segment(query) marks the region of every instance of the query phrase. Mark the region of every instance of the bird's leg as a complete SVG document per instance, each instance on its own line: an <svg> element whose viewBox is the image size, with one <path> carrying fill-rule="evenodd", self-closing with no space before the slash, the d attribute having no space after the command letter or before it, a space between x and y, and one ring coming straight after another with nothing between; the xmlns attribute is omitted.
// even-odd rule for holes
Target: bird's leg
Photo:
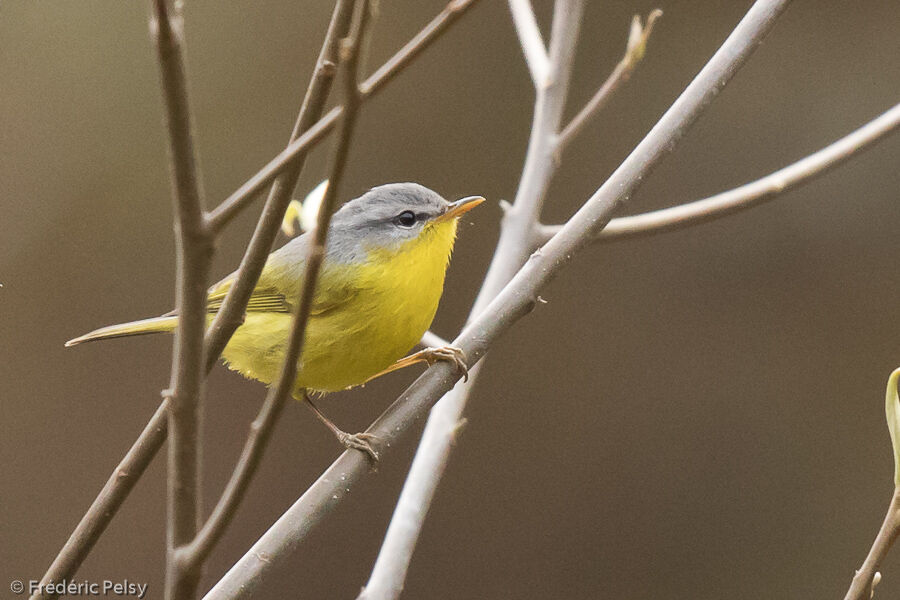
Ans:
<svg viewBox="0 0 900 600"><path fill-rule="evenodd" d="M424 362L430 366L439 361L446 361L454 364L458 375L461 375L466 382L468 378L468 370L465 360L465 355L461 349L451 346L435 347L426 348L413 354L399 360L386 369L368 378L365 383L394 371L419 363Z"/></svg>
<svg viewBox="0 0 900 600"><path fill-rule="evenodd" d="M348 434L339 428L321 412L319 408L313 403L308 394L304 391L302 395L303 401L314 413L321 422L331 430L341 444L349 449L356 449L367 453L373 461L378 461L379 457L371 442L378 440L377 436L367 433Z"/></svg>

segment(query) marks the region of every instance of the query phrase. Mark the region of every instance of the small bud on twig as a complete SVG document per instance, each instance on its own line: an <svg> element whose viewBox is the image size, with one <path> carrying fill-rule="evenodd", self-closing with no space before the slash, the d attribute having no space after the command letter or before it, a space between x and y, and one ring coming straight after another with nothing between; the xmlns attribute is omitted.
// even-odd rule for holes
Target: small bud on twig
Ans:
<svg viewBox="0 0 900 600"><path fill-rule="evenodd" d="M663 11L659 9L655 9L648 15L645 26L642 24L640 15L634 15L631 25L627 47L626 57L629 62L639 62L643 57L646 50L646 45L655 23L662 16Z"/></svg>

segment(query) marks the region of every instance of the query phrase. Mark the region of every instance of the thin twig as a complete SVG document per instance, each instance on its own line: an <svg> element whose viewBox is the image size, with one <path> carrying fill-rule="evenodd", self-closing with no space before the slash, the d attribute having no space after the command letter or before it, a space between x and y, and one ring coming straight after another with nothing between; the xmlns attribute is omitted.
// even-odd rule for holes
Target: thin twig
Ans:
<svg viewBox="0 0 900 600"><path fill-rule="evenodd" d="M176 304L179 322L175 334L171 383L165 394L169 397L169 427L171 431L168 472L166 599L194 598L200 570L182 569L174 559L176 549L192 540L196 532L200 503L200 451L201 405L204 387L203 358L203 339L206 322L207 287L213 251L212 238L205 220L191 128L183 54L183 21L180 14L170 15L167 0L152 0L151 32L157 48L170 142L171 166L176 219L177 245Z"/></svg>
<svg viewBox="0 0 900 600"><path fill-rule="evenodd" d="M533 249L531 239L550 183L558 165L556 143L566 99L584 5L581 0L556 0L554 8L547 68L549 72L547 85L536 85L536 100L530 138L521 180L513 203L504 216L500 238L492 262L469 317L474 319L500 291L527 259ZM420 445L410 469L371 575L360 596L360 600L377 600L397 598L402 590L409 564L429 507L447 461L464 406L481 370L479 364L469 371L468 384L461 382L431 410ZM514 16L531 10L527 3L512 12ZM520 34L520 42L525 49L527 40Z"/></svg>
<svg viewBox="0 0 900 600"><path fill-rule="evenodd" d="M759 0L679 98L623 163L553 239L531 257L513 279L490 304L452 343L465 352L471 365L477 363L492 343L537 304L538 293L608 221L613 211L628 198L742 65L772 27L789 0ZM208 600L248 598L274 569L285 560L328 513L342 502L368 471L367 458L360 453L347 451L343 453L269 529L228 572L204 598ZM452 364L441 362L433 365L409 387L367 431L383 439L387 451L435 401L452 387L459 377Z"/></svg>
<svg viewBox="0 0 900 600"><path fill-rule="evenodd" d="M816 152L794 163L752 182L707 198L673 207L636 215L612 219L594 240L601 242L616 241L682 229L730 215L764 203L778 197L783 193L809 182L864 150L870 148L879 140L900 128L900 103L851 133ZM562 228L558 225L539 225L535 238L535 245L543 244Z"/></svg>
<svg viewBox="0 0 900 600"><path fill-rule="evenodd" d="M877 582L879 567L889 550L900 534L900 487L896 487L882 525L870 550L862 566L856 571L849 589L843 600L870 600L873 596L874 586Z"/></svg>
<svg viewBox="0 0 900 600"><path fill-rule="evenodd" d="M123 462L131 465L128 477L119 478L119 468L112 474L104 488L84 515L73 533L41 581L59 581L72 578L122 504L135 484L161 447L166 438L168 425L167 420L154 417L135 442ZM452 0L446 8L359 86L362 99L374 95L444 33L465 11L474 6L478 0ZM274 169L261 176L257 176L244 186L210 214L211 229L220 226L213 217L215 213L226 222L231 219L222 217L230 204L236 215L250 197L278 174L305 146L318 141L334 127L343 112L343 106L330 111L284 152L278 156L283 160ZM166 401L157 410L157 415L167 407ZM49 594L34 598L52 598ZM217 352L209 351L207 355L212 356Z"/></svg>
<svg viewBox="0 0 900 600"><path fill-rule="evenodd" d="M569 123L558 136L556 152L559 156L567 146L578 134L592 117L602 109L615 91L623 84L628 81L632 73L643 57L646 50L646 45L655 23L662 14L661 10L655 9L648 15L646 24L642 26L638 14L633 17L625 54L605 81L590 100Z"/></svg>
<svg viewBox="0 0 900 600"><path fill-rule="evenodd" d="M531 75L532 80L536 89L540 89L548 80L551 68L551 63L537 23L533 9L529 0L509 0L509 7L524 56Z"/></svg>

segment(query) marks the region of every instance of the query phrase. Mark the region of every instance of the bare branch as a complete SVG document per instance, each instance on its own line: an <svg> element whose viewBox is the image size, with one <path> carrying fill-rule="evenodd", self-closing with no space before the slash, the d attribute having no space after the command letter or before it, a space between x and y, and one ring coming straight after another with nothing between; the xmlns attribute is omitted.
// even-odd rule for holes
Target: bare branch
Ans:
<svg viewBox="0 0 900 600"><path fill-rule="evenodd" d="M577 136L590 119L602 109L615 91L630 78L632 73L645 54L647 42L652 31L655 23L663 14L661 10L655 9L648 15L646 25L642 26L639 15L633 16L629 37L625 54L605 81L591 99L560 133L557 142L556 152L559 156L572 140Z"/></svg>
<svg viewBox="0 0 900 600"><path fill-rule="evenodd" d="M509 6L520 43L533 82L536 89L543 87L548 80L550 73L550 60L539 29L532 6L529 0L509 0Z"/></svg>
<svg viewBox="0 0 900 600"><path fill-rule="evenodd" d="M479 0L451 0L441 12L380 67L360 84L359 88L362 100L368 99L378 92L413 60L434 43L453 24L467 11L473 7Z"/></svg>
<svg viewBox="0 0 900 600"><path fill-rule="evenodd" d="M168 478L166 597L170 599L192 598L195 594L200 572L181 569L174 558L176 548L191 541L196 533L200 501L199 493L201 404L204 388L203 357L203 339L206 322L206 298L213 248L201 200L201 193L191 129L183 54L183 21L180 14L170 15L167 0L152 0L151 32L157 49L170 143L171 165L176 218L177 245L176 304L179 320L175 335L170 389L163 393L169 396L168 421L172 434L169 447Z"/></svg>
<svg viewBox="0 0 900 600"><path fill-rule="evenodd" d="M242 453L223 494L210 516L192 543L181 550L179 560L188 565L198 565L204 561L233 518L255 472L275 423L293 388L316 282L318 269L314 268L308 271L301 290L298 311L293 320L284 362L276 385L270 388L259 414L253 423ZM242 321L236 315L242 315L257 278L244 264L264 264L275 238L269 221L284 211L298 179L305 157L305 152L295 163L276 178L264 211L247 251L236 281L220 313L220 323L232 324L210 332L210 344L224 346L233 331ZM347 0L339 0L335 5L334 12L296 125L291 137L292 142L308 130L321 114L332 81L341 38L349 28L353 3ZM311 265L322 255L311 248L307 263ZM212 367L217 357L218 352L207 364L208 369ZM342 144L349 140L349 136L340 140ZM243 283L245 291L237 287ZM217 343L216 336L224 340ZM230 316L228 309L233 306Z"/></svg>
<svg viewBox="0 0 900 600"><path fill-rule="evenodd" d="M794 188L809 182L864 150L887 135L897 130L900 125L900 103L865 125L822 149L794 163L755 181L704 199L673 207L637 215L612 219L594 240L601 242L616 241L682 229L730 215L767 202ZM540 225L537 230L535 244L543 244L560 230L561 226Z"/></svg>
<svg viewBox="0 0 900 600"><path fill-rule="evenodd" d="M106 485L79 523L72 535L41 581L58 581L72 577L112 519L134 485L161 447L166 438L168 424L165 418L158 418L160 411L165 411L168 403L164 402L119 466L128 462L131 466L128 477L118 477L119 469L111 475ZM359 86L362 98L367 98L375 94L414 59L435 41L470 8L479 0L452 0L442 11L402 48ZM210 214L211 229L217 229L230 219L223 217L223 213L241 209L250 197L270 181L309 145L318 142L338 123L344 107L335 107L276 158L278 165L273 169L255 177ZM215 346L209 343L207 356L217 356L221 351L215 351ZM224 221L217 224L216 216ZM35 597L51 598L46 595Z"/></svg>
<svg viewBox="0 0 900 600"><path fill-rule="evenodd" d="M630 196L746 60L772 26L789 0L759 0L679 98L623 163L559 232L542 249L535 253L502 291L452 343L464 351L472 364L480 360L491 344L534 306L539 292L608 221L613 211ZM206 596L209 600L247 598L273 569L289 556L330 510L337 506L368 471L367 459L360 452L343 453L226 574ZM459 377L452 365L442 362L429 367L367 431L385 440L387 450L434 401L449 390Z"/></svg>

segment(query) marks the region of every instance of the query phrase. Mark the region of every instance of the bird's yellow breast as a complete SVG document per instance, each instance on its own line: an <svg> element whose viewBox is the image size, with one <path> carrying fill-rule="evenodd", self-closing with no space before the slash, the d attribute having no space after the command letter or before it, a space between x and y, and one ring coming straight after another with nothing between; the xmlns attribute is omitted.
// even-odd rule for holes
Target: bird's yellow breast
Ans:
<svg viewBox="0 0 900 600"><path fill-rule="evenodd" d="M370 249L365 262L355 265L325 265L317 287L327 306L329 290L344 290L343 295L334 306L312 316L308 324L296 387L322 391L335 391L360 384L389 366L413 348L432 322L443 290L444 280L456 233L456 220L429 224L417 238L390 249ZM276 379L283 359L291 318L287 313L250 312L222 354L229 366L245 375L268 384Z"/></svg>

